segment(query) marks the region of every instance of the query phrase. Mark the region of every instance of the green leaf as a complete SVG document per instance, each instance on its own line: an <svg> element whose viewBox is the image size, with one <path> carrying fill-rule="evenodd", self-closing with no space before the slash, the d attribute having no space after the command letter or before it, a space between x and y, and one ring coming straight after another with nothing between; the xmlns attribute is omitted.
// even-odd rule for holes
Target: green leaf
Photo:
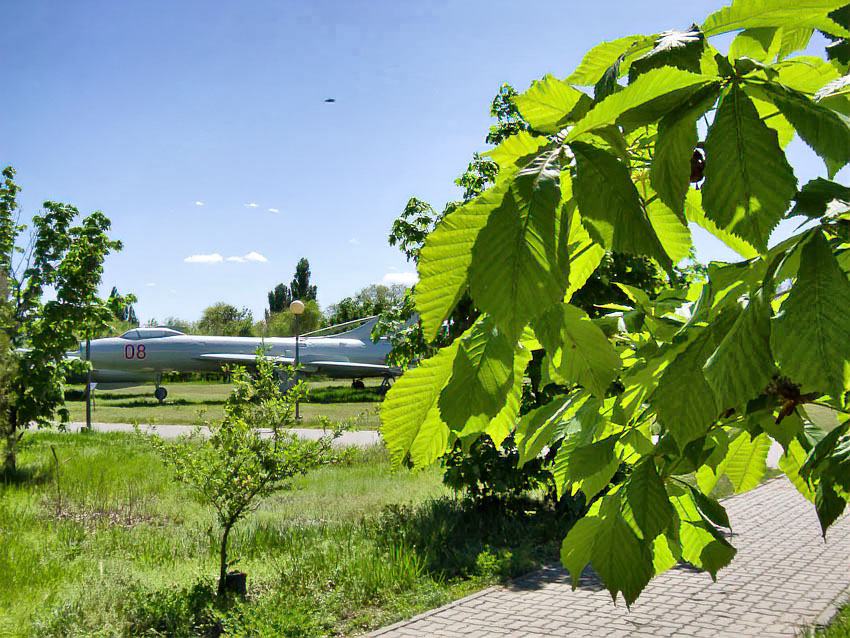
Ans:
<svg viewBox="0 0 850 638"><path fill-rule="evenodd" d="M598 266L605 254L605 249L593 240L583 225L572 195L572 181L564 173L561 180L562 184L562 201L565 202L561 217L561 223L569 223L567 247L567 259L569 259L569 284L564 296L564 302L569 302L573 294L583 287Z"/></svg>
<svg viewBox="0 0 850 638"><path fill-rule="evenodd" d="M828 392L833 398L840 399L847 385L850 371L850 315L846 312L850 305L850 283L840 268L825 237L817 230L803 246L797 279L773 321L771 340L774 354L782 372L802 387L803 392L812 391Z"/></svg>
<svg viewBox="0 0 850 638"><path fill-rule="evenodd" d="M825 84L815 93L814 98L818 103L823 102L830 103L830 98L834 98L838 96L847 96L850 92L850 75L844 75Z"/></svg>
<svg viewBox="0 0 850 638"><path fill-rule="evenodd" d="M646 204L646 212L652 226L665 252L669 256L673 263L677 263L691 255L692 242L690 230L680 217L663 202L656 198Z"/></svg>
<svg viewBox="0 0 850 638"><path fill-rule="evenodd" d="M569 571L573 589L578 585L581 574L591 559L594 543L601 525L601 518L593 516L587 516L578 520L572 527L562 543L560 556L563 566Z"/></svg>
<svg viewBox="0 0 850 638"><path fill-rule="evenodd" d="M702 368L708 358L717 347L723 335L713 328L707 328L684 351L679 354L665 370L650 400L657 413L660 423L671 432L680 448L704 435L709 425L716 421L720 412L711 387L706 380Z"/></svg>
<svg viewBox="0 0 850 638"><path fill-rule="evenodd" d="M559 227L560 201L559 173L560 169L556 156L545 155L523 170L514 181L501 203L491 214L488 223L480 233L472 251L472 262L469 272L469 284L471 295L480 309L493 316L498 325L513 339L518 338L522 328L553 304L562 299L566 285L568 264L561 263L556 231Z"/></svg>
<svg viewBox="0 0 850 638"><path fill-rule="evenodd" d="M749 58L764 63L769 64L777 60L782 60L792 53L807 48L813 33L813 29L809 27L797 28L777 28L761 27L742 31L737 35L730 46L729 59Z"/></svg>
<svg viewBox="0 0 850 638"><path fill-rule="evenodd" d="M436 336L444 320L449 316L467 288L468 273L472 259L472 250L481 231L487 223L491 212L501 205L508 188L508 184L500 184L491 188L479 197L446 216L428 236L420 253L419 272L420 279L414 294L417 310L420 314L425 340L432 341Z"/></svg>
<svg viewBox="0 0 850 638"><path fill-rule="evenodd" d="M728 57L733 60L746 57L765 63L775 60L778 54L781 41L781 29L769 27L762 27L758 28L747 29L739 33L732 42L729 49Z"/></svg>
<svg viewBox="0 0 850 638"><path fill-rule="evenodd" d="M850 205L850 188L822 178L817 178L808 182L795 196L796 204L789 215L805 215L813 219L818 219L826 214L830 203L836 201L845 205Z"/></svg>
<svg viewBox="0 0 850 638"><path fill-rule="evenodd" d="M821 482L818 486L815 495L815 507L822 530L822 534L824 538L828 529L842 514L846 506L846 501L840 496L837 493L831 485Z"/></svg>
<svg viewBox="0 0 850 638"><path fill-rule="evenodd" d="M535 333L548 354L552 365L564 379L571 383L578 382L599 397L604 397L609 386L616 376L622 364L619 356L601 330L590 320L585 312L574 306L567 304L560 304L543 315L535 324Z"/></svg>
<svg viewBox="0 0 850 638"><path fill-rule="evenodd" d="M745 259L749 259L758 255L758 250L744 239L732 233L719 228L713 221L706 216L702 206L702 191L692 189L687 192L685 203L685 214L688 221L694 223L703 228Z"/></svg>
<svg viewBox="0 0 850 638"><path fill-rule="evenodd" d="M827 16L830 12L843 6L847 0L733 0L732 4L711 14L702 25L702 31L707 37L738 30L765 27L816 28L834 35L850 37L850 33Z"/></svg>
<svg viewBox="0 0 850 638"><path fill-rule="evenodd" d="M450 378L454 361L461 341L456 340L453 344L439 351L434 357L422 361L418 367L408 370L392 387L381 406L381 435L390 453L393 463L397 466L408 460L415 466L427 466L445 452L450 428L441 420L438 402L440 393Z"/></svg>
<svg viewBox="0 0 850 638"><path fill-rule="evenodd" d="M707 136L705 147L706 153L705 182L702 191L704 212L718 227L741 237L761 250L766 252L768 239L773 229L785 212L796 191L796 179L778 143L777 134L761 120L753 103L739 87L733 85L723 97Z"/></svg>
<svg viewBox="0 0 850 638"><path fill-rule="evenodd" d="M755 424L770 436L773 440L777 442L786 450L795 437L803 432L803 424L801 418L796 412L784 417L778 424L772 409L760 415L754 415L748 418L747 422Z"/></svg>
<svg viewBox="0 0 850 638"><path fill-rule="evenodd" d="M703 473L705 467L700 470L702 475L698 477L700 489L705 493L709 493L721 475L726 474L731 483L735 493L741 493L757 486L763 477L766 470L766 459L771 443L770 437L762 433L753 440L746 431L742 431L737 437L730 442L728 453L711 474Z"/></svg>
<svg viewBox="0 0 850 638"><path fill-rule="evenodd" d="M614 445L617 439L609 437L600 441L587 445L574 448L571 452L569 461L570 481L577 481L592 476L614 458Z"/></svg>
<svg viewBox="0 0 850 638"><path fill-rule="evenodd" d="M778 57L781 60L793 53L807 48L811 40L814 31L811 27L793 28L787 27L780 30L781 40Z"/></svg>
<svg viewBox="0 0 850 638"><path fill-rule="evenodd" d="M659 535L654 539L652 551L653 555L653 562L654 574L657 576L674 567L679 562L671 549L671 542L665 535Z"/></svg>
<svg viewBox="0 0 850 638"><path fill-rule="evenodd" d="M752 294L746 308L740 311L738 318L726 336L708 360L703 368L706 379L714 391L717 402L721 410L743 406L750 399L760 394L765 390L771 379L774 371L774 362L770 347L770 305L761 291Z"/></svg>
<svg viewBox="0 0 850 638"><path fill-rule="evenodd" d="M839 166L845 165L850 159L850 119L815 102L802 93L772 83L768 83L762 86L763 93L771 100L793 126L802 139L826 161L830 161Z"/></svg>
<svg viewBox="0 0 850 638"><path fill-rule="evenodd" d="M508 392L514 383L513 373L516 343L498 330L491 318L485 315L474 324L460 340L460 345L454 361L450 380L441 393L439 403L442 419L452 430L461 431L472 417L483 417L489 422L503 407Z"/></svg>
<svg viewBox="0 0 850 638"><path fill-rule="evenodd" d="M641 75L636 81L620 91L609 96L600 102L570 130L564 141L571 142L586 133L617 123L633 127L654 121L691 98L693 94L714 81L711 77L696 74L669 67L653 70Z"/></svg>
<svg viewBox="0 0 850 638"><path fill-rule="evenodd" d="M821 58L812 56L797 56L775 66L779 73L778 79L780 84L794 90L809 94L816 94L816 100L822 88L840 76L839 72L830 64Z"/></svg>
<svg viewBox="0 0 850 638"><path fill-rule="evenodd" d="M798 441L794 440L789 443L785 452L778 462L779 467L800 493L806 497L809 501L814 502L815 496L806 480L800 476L800 470L805 460L807 455Z"/></svg>
<svg viewBox="0 0 850 638"><path fill-rule="evenodd" d="M825 435L819 428L818 433L822 438L817 440L809 452L800 470L801 476L812 481L813 475L817 476L821 466L825 461L828 466L831 458L834 455L836 446L840 437L845 433L850 425L850 421L847 421L842 424Z"/></svg>
<svg viewBox="0 0 850 638"><path fill-rule="evenodd" d="M727 512L723 506L715 499L702 493L699 489L689 486L692 498L700 511L714 524L727 528L731 527Z"/></svg>
<svg viewBox="0 0 850 638"><path fill-rule="evenodd" d="M459 439L476 438L481 434L487 434L498 449L504 440L514 431L521 405L524 373L531 358L531 352L526 349L520 349L515 353L513 370L512 383L503 401L503 405L496 415L490 418L483 414L474 415L467 421L465 426L457 435Z"/></svg>
<svg viewBox="0 0 850 638"><path fill-rule="evenodd" d="M575 493L579 488L583 491L588 501L607 486L619 467L619 460L613 453L613 439L607 439L595 443L585 444L588 435L581 432L570 434L563 442L557 453L553 466L552 471L559 497L565 493Z"/></svg>
<svg viewBox="0 0 850 638"><path fill-rule="evenodd" d="M786 118L782 114L774 104L768 101L763 100L750 96L762 121L772 130L776 131L778 141L781 148L785 149L796 136L796 130Z"/></svg>
<svg viewBox="0 0 850 638"><path fill-rule="evenodd" d="M569 118L571 113L579 103L591 102L588 96L548 73L541 81L535 81L527 91L514 99L514 103L523 119L536 131L547 134L554 134L561 130Z"/></svg>
<svg viewBox="0 0 850 638"><path fill-rule="evenodd" d="M534 135L525 131L520 131L519 133L509 136L500 145L484 154L499 165L500 177L506 173L526 165L530 159L549 143L548 138Z"/></svg>
<svg viewBox="0 0 850 638"><path fill-rule="evenodd" d="M647 457L640 461L635 467L630 477L625 490L627 500L630 505L636 521L646 539L652 539L659 535L673 520L674 509L669 501L663 481L658 474L653 457Z"/></svg>
<svg viewBox="0 0 850 638"><path fill-rule="evenodd" d="M652 555L648 545L641 542L621 515L619 507L620 494L606 497L601 509L600 523L596 531L596 536L591 549L591 559L593 566L615 601L618 592L622 592L627 605L631 605L648 583L654 572Z"/></svg>
<svg viewBox="0 0 850 638"><path fill-rule="evenodd" d="M591 237L611 251L649 255L666 267L671 266L671 260L664 250L643 206L642 202L625 166L610 153L585 143L574 142L571 146L576 158L576 174L574 180L574 189L581 217Z"/></svg>
<svg viewBox="0 0 850 638"><path fill-rule="evenodd" d="M557 428L564 420L569 420L590 396L586 394L583 399L563 401L563 397L557 398L545 405L526 413L517 424L515 437L517 449L519 453L519 464L522 465L538 456L545 446L550 444Z"/></svg>
<svg viewBox="0 0 850 638"><path fill-rule="evenodd" d="M629 68L629 81L633 82L639 75L653 69L668 66L698 73L700 72L700 63L705 47L705 38L695 24L687 31L672 30L661 33L650 51L638 58L633 60Z"/></svg>
<svg viewBox="0 0 850 638"><path fill-rule="evenodd" d="M683 210L685 197L690 184L691 160L698 141L696 122L714 105L719 91L717 85L712 84L698 92L686 103L664 117L659 124L657 140L650 173L652 185L662 201L674 211L679 212Z"/></svg>
<svg viewBox="0 0 850 638"><path fill-rule="evenodd" d="M682 524L679 530L679 538L681 542L682 558L696 566L710 572L714 579L719 570L729 564L734 557L736 551L714 527L704 520L697 508L690 493L671 499Z"/></svg>
<svg viewBox="0 0 850 638"><path fill-rule="evenodd" d="M575 84L583 86L594 86L600 81L607 70L622 56L639 53L650 50L654 46L655 36L632 35L612 41L602 43L596 46L587 53L578 67L565 81L570 84Z"/></svg>

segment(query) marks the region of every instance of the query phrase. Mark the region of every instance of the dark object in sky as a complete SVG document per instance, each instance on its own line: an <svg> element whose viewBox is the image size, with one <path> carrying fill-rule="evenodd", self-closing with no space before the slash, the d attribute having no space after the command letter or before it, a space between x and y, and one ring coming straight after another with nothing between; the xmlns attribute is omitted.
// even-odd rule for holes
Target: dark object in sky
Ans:
<svg viewBox="0 0 850 638"><path fill-rule="evenodd" d="M323 101L326 103L334 103L336 102L335 98L327 98Z"/></svg>

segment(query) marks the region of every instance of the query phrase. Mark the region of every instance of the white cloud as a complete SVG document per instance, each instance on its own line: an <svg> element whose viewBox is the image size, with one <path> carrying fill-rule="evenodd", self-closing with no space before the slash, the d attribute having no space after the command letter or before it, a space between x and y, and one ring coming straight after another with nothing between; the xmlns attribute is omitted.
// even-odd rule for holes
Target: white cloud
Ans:
<svg viewBox="0 0 850 638"><path fill-rule="evenodd" d="M244 256L245 261L250 261L264 263L268 261L264 256L256 252L252 251Z"/></svg>
<svg viewBox="0 0 850 638"><path fill-rule="evenodd" d="M353 237L349 239L348 242L350 245L358 245L361 243L360 242L359 238L355 237Z"/></svg>
<svg viewBox="0 0 850 638"><path fill-rule="evenodd" d="M280 212L279 209L275 208L268 208L268 211L272 213L278 213Z"/></svg>
<svg viewBox="0 0 850 638"><path fill-rule="evenodd" d="M148 287L155 287L157 284L154 282L150 282L145 285Z"/></svg>
<svg viewBox="0 0 850 638"><path fill-rule="evenodd" d="M245 207L252 208L257 208L258 206L258 204L253 202L249 203L244 204Z"/></svg>
<svg viewBox="0 0 850 638"><path fill-rule="evenodd" d="M418 280L418 275L414 272L391 272L384 275L383 279L383 283L387 285L398 284L402 284L409 287L414 285Z"/></svg>
<svg viewBox="0 0 850 638"><path fill-rule="evenodd" d="M220 263L223 261L223 257L217 253L212 254L200 255L192 255L184 259L184 262L191 263L206 263L204 264Z"/></svg>
<svg viewBox="0 0 850 638"><path fill-rule="evenodd" d="M245 259L242 257L236 256L232 256L225 259L229 262L244 263Z"/></svg>
<svg viewBox="0 0 850 638"><path fill-rule="evenodd" d="M205 204L204 202L200 201L196 201L193 203L197 206L204 206Z"/></svg>

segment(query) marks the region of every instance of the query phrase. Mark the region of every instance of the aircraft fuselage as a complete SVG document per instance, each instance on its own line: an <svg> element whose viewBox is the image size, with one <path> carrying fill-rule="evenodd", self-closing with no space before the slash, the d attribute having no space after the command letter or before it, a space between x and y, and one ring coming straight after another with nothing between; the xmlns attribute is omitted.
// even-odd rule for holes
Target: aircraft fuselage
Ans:
<svg viewBox="0 0 850 638"><path fill-rule="evenodd" d="M219 372L225 364L248 364L261 347L264 355L291 364L295 357L295 338L264 338L185 335L178 335L136 339L121 337L98 339L91 342L91 358L93 370L93 381L108 383L131 377L149 377L165 371L188 372ZM301 337L298 345L300 368L307 373L320 372L336 378L356 378L393 375L395 371L384 364L391 347L387 340L374 343L348 338L322 337ZM80 345L80 358L85 359L85 344Z"/></svg>

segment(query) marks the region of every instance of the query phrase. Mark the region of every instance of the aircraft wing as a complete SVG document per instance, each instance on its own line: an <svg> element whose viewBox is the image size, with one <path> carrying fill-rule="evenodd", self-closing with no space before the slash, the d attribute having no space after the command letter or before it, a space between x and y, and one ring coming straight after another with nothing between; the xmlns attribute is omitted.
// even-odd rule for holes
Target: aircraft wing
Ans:
<svg viewBox="0 0 850 638"><path fill-rule="evenodd" d="M367 376L373 375L378 376L389 374L401 374L397 368L381 364L371 364L346 361L332 361L334 360L320 361L315 360L304 363L305 370L314 371L325 372L330 374L339 373L356 376L360 375Z"/></svg>
<svg viewBox="0 0 850 638"><path fill-rule="evenodd" d="M224 364L251 365L255 363L256 359L256 354L224 353L206 353L199 355L200 360L215 361ZM263 358L278 363L290 365L294 363L294 359L290 357L272 356L267 356Z"/></svg>
<svg viewBox="0 0 850 638"><path fill-rule="evenodd" d="M402 372L397 368L381 364L371 364L348 361L330 360L301 361L301 370L306 373L324 373L330 376L349 378L358 378L362 376L373 376L398 375ZM198 356L202 360L213 361L223 364L250 365L254 364L256 358L254 354L230 353L206 353ZM287 365L294 365L294 357L269 356L265 358L274 362Z"/></svg>

